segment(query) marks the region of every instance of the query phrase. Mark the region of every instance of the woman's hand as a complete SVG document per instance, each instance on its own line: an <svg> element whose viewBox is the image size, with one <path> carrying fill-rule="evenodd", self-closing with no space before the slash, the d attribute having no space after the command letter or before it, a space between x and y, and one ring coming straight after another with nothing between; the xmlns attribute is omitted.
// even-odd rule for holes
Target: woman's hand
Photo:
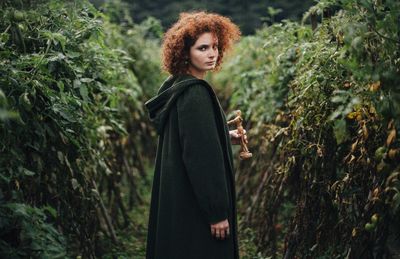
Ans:
<svg viewBox="0 0 400 259"><path fill-rule="evenodd" d="M211 224L211 234L212 236L217 238L223 240L230 235L229 228L229 223L227 219L224 220L215 224Z"/></svg>
<svg viewBox="0 0 400 259"><path fill-rule="evenodd" d="M230 130L229 132L231 140L231 143L234 145L240 145L241 143L240 144L241 139L241 135L239 134L237 129L233 130ZM246 130L242 130L244 131L244 140L247 145L248 142L246 132Z"/></svg>

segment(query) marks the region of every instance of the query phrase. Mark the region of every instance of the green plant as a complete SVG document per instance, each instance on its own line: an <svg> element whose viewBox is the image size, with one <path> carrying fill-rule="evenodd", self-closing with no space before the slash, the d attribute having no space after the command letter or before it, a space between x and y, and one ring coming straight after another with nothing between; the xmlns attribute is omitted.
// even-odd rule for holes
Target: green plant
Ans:
<svg viewBox="0 0 400 259"><path fill-rule="evenodd" d="M152 129L143 123L145 116L142 108L143 90L132 68L137 65L125 49L125 42L115 41L122 38L123 28L111 23L107 15L101 13L86 1L6 1L2 2L0 29L0 116L0 148L2 152L0 159L0 197L12 216L22 208L10 204L21 204L27 215L41 215L43 207L53 215L37 227L35 222L23 219L23 230L34 236L35 231L43 237L32 241L35 247L22 245L22 236L16 234L11 243L2 239L4 245L11 245L7 252L20 251L31 256L38 249L46 250L47 241L57 234L49 227L54 224L61 241L54 246L67 250L68 255L80 255L86 258L93 258L107 252L95 245L105 239L111 240L117 248L121 249L116 231L131 223L128 213L141 199L138 186L147 182L144 167L146 148L151 151L153 147L150 140ZM3 233L10 233L14 231L11 224L4 224ZM127 200L123 199L122 189L127 190ZM141 140L146 144L139 148ZM140 44L147 45L143 39ZM132 31L138 30L132 25ZM141 33L133 37L142 37Z"/></svg>
<svg viewBox="0 0 400 259"><path fill-rule="evenodd" d="M56 217L56 211L51 207L36 208L22 203L9 203L0 207L0 256L4 258L66 258L67 256L65 246L66 246L64 237L52 225L47 222L47 218L52 218Z"/></svg>
<svg viewBox="0 0 400 259"><path fill-rule="evenodd" d="M238 50L227 63L226 69L211 79L225 88L226 93L234 93L228 107L233 110L241 109L244 113L253 158L238 165L237 181L241 183L238 188L239 210L244 219L241 223L241 229L254 228L255 241L259 252L266 256L278 257L321 258L360 258L390 256L399 228L399 151L400 143L397 138L400 125L399 108L399 27L400 5L398 1L367 1L347 0L343 1L321 1L306 14L322 16L321 23L315 25L314 31L307 25L287 21L260 29L255 36L245 38L238 46ZM379 215L379 221L372 222L372 215Z"/></svg>

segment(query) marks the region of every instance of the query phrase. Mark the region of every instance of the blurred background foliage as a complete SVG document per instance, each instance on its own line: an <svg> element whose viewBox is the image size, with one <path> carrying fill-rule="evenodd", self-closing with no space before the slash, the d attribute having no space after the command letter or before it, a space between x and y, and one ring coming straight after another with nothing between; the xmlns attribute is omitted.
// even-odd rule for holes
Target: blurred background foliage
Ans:
<svg viewBox="0 0 400 259"><path fill-rule="evenodd" d="M192 1L194 0L172 1L157 0L149 1L123 0L131 16L135 22L141 22L151 16L160 20L164 30L170 27L173 23L177 21L180 12L196 10L205 10L218 13L230 17L234 22L238 24L244 35L253 34L257 28L261 27L263 23L270 23L274 21L278 21L285 19L300 20L304 12L315 2L311 0L298 1L280 0L268 0L264 1L250 0L245 1L235 0L210 0ZM96 6L100 6L105 2L113 0L90 0ZM274 20L269 19L271 13L275 16Z"/></svg>
<svg viewBox="0 0 400 259"><path fill-rule="evenodd" d="M400 167L400 143L398 139L400 123L400 3L396 0L321 0L310 7L311 2L283 1L229 1L165 2L91 1L37 0L2 0L0 14L0 208L0 258L144 258L149 199L155 155L156 135L147 118L143 103L154 95L167 75L160 70L160 43L164 30L178 18L178 13L183 10L206 9L230 16L247 33L226 58L222 71L206 76L215 88L228 116L236 109L242 110L250 142L249 147L254 156L250 161L235 161L239 211L239 236L241 258L395 258L400 255Z"/></svg>

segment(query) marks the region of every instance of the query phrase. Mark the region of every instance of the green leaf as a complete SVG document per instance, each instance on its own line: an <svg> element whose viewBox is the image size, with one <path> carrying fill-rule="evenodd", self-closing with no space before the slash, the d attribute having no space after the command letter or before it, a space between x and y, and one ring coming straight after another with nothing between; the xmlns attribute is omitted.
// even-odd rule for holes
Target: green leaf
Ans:
<svg viewBox="0 0 400 259"><path fill-rule="evenodd" d="M57 212L53 207L49 206L45 206L44 205L43 210L48 212L53 218L56 218L57 216Z"/></svg>
<svg viewBox="0 0 400 259"><path fill-rule="evenodd" d="M25 168L20 168L20 171L24 174L22 175L28 176L32 176L36 174L36 173Z"/></svg>
<svg viewBox="0 0 400 259"><path fill-rule="evenodd" d="M80 185L77 180L78 179L72 178L71 181L72 187L75 191Z"/></svg>
<svg viewBox="0 0 400 259"><path fill-rule="evenodd" d="M87 84L82 84L79 89L80 94L82 98L85 102L88 102L89 100L88 93L88 89L86 85Z"/></svg>
<svg viewBox="0 0 400 259"><path fill-rule="evenodd" d="M343 119L339 119L334 122L334 132L337 143L339 146L347 137L347 132L346 121Z"/></svg>

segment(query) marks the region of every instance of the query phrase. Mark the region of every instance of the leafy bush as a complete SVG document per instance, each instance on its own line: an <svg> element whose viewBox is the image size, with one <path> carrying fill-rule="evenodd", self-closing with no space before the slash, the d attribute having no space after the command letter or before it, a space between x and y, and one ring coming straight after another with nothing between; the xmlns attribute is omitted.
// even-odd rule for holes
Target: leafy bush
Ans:
<svg viewBox="0 0 400 259"><path fill-rule="evenodd" d="M46 222L46 217L45 212L55 218L56 214L54 209L50 207L46 207L42 209L35 208L25 204L19 203L9 203L0 207L0 214L1 218L0 225L0 234L1 238L0 243L0 256L3 258L66 258L65 241L62 235L50 224Z"/></svg>
<svg viewBox="0 0 400 259"><path fill-rule="evenodd" d="M255 230L257 250L268 256L291 258L377 258L394 255L399 243L400 190L399 179L400 143L397 137L400 124L399 29L400 3L396 1L347 1L321 1L307 13L304 20L310 17L315 20L316 15L322 16L322 22L313 32L309 26L287 21L264 28L240 43L238 50L221 74L213 78L219 84L223 85L235 94L230 100L230 109L243 109L249 130L250 148L254 155L250 161L243 161L238 167L237 181L241 183L238 189L242 229L251 228Z"/></svg>
<svg viewBox="0 0 400 259"><path fill-rule="evenodd" d="M7 208L6 215L16 215L24 209L26 215L37 215L38 222L21 217L20 231L30 235L36 232L39 238L30 245L23 244L23 236L13 233L15 239L6 239L2 234L2 247L9 247L8 252L18 251L19 256L36 254L40 249L49 254L54 249L52 257L62 253L62 247L66 245L69 254L82 255L86 258L92 258L104 252L96 244L98 239L105 235L117 244L116 229L125 227L130 222L127 210L141 200L138 188L141 179L147 180L144 170L146 148L153 147L149 139L154 132L141 122L145 119L142 104L144 98L142 88L133 68L140 70L125 45L130 40L122 37L123 29L111 23L107 15L101 13L86 1L20 1L16 3L9 1L2 2L0 29L0 146L2 153L0 160L0 200ZM132 26L132 37L144 37L146 25ZM14 232L13 226L6 222L2 226L2 233ZM44 247L57 233L59 237L53 247ZM159 74L159 68L153 66L148 70L148 74ZM134 39L144 45L135 47L146 51L146 40ZM44 221L43 215L49 210L53 216ZM145 145L139 149L141 140ZM156 83L156 76L151 83ZM154 27L148 26L149 31Z"/></svg>

